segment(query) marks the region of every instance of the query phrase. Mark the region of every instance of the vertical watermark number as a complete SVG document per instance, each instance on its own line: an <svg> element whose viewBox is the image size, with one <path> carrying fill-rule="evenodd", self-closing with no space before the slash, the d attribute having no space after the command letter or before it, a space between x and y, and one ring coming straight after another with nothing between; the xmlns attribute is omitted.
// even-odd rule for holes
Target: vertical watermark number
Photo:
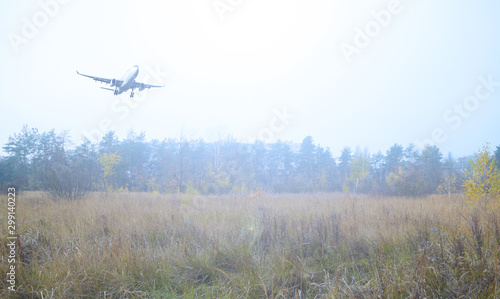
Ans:
<svg viewBox="0 0 500 299"><path fill-rule="evenodd" d="M8 243L7 245L8 249L8 256L9 270L6 274L6 279L9 286L8 287L9 291L15 291L16 285L16 243L17 239L16 228L16 198L15 189L16 188L12 187L8 189L7 218L7 225L8 237L7 235Z"/></svg>

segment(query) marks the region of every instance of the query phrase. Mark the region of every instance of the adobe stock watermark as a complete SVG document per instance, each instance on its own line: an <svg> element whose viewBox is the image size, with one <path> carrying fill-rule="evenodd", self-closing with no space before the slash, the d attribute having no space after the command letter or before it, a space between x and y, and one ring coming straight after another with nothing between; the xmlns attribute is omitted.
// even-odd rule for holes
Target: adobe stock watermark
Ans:
<svg viewBox="0 0 500 299"><path fill-rule="evenodd" d="M216 13L221 21L225 21L225 14L232 12L244 2L244 0L214 0L212 4Z"/></svg>
<svg viewBox="0 0 500 299"><path fill-rule="evenodd" d="M274 115L270 118L268 126L260 130L257 136L251 136L248 138L248 142L251 143L257 140L267 143L276 142L276 135L284 131L289 125L291 120L295 118L294 114L289 113L286 106L281 110L275 109L272 110L273 114Z"/></svg>
<svg viewBox="0 0 500 299"><path fill-rule="evenodd" d="M117 116L119 120L123 121L128 118L132 110L137 108L139 105L147 100L150 90L137 93L133 99L129 97L128 93L124 93L117 96L111 103L111 110L115 116ZM83 136L96 143L102 139L108 131L115 131L115 122L110 118L102 118L96 128L88 130L83 129L81 133ZM151 66L145 66L146 74L140 81L151 82L155 84L163 84L170 75L170 73L161 71L159 66L157 64L154 70Z"/></svg>
<svg viewBox="0 0 500 299"><path fill-rule="evenodd" d="M71 0L39 0L38 2L39 8L31 17L30 19L26 17L22 19L23 23L19 33L9 32L7 37L12 47L16 53L18 53L22 45L25 45L36 36L43 27L47 26L51 18L54 18L60 11L61 6L68 4Z"/></svg>
<svg viewBox="0 0 500 299"><path fill-rule="evenodd" d="M363 49L367 48L371 44L372 40L376 38L381 34L382 30L390 25L394 17L402 12L404 7L402 5L400 0L390 0L385 9L375 10L370 13L371 17L370 21L366 22L364 26L354 28L354 35L352 43L342 42L340 45L340 49L349 65L352 61L352 56L361 54Z"/></svg>
<svg viewBox="0 0 500 299"><path fill-rule="evenodd" d="M423 140L416 140L414 143L418 148L423 149L427 145L437 145L445 143L448 139L448 133L450 129L456 131L461 127L464 121L472 116L474 112L478 110L482 103L490 99L496 91L499 86L500 88L500 81L495 81L492 73L486 78L483 76L479 77L479 82L472 95L468 96L461 101L452 105L454 106L443 113L443 119L449 128L438 127L433 130L428 138Z"/></svg>
<svg viewBox="0 0 500 299"><path fill-rule="evenodd" d="M7 190L8 194L7 215L7 237L8 243L5 244L8 253L7 260L9 267L7 268L8 272L6 274L6 281L8 285L7 290L15 292L16 290L16 271L18 267L16 263L17 249L17 245L19 241L16 231L16 191L15 187L8 187Z"/></svg>

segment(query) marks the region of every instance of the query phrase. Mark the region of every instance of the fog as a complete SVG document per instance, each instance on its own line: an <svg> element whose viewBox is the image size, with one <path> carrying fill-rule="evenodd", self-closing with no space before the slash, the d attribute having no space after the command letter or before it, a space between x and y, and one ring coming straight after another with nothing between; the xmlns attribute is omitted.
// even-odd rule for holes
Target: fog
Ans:
<svg viewBox="0 0 500 299"><path fill-rule="evenodd" d="M470 155L487 142L495 146L499 144L498 126L500 66L498 55L500 48L498 35L500 4L494 2L412 1L300 1L225 1L82 1L43 0L4 3L0 15L2 74L0 84L0 98L3 114L0 129L0 143L5 146L9 136L21 131L24 124L45 131L68 132L75 147L85 137L97 142L110 130L125 139L130 130L145 132L147 140L185 137L193 139L215 140L231 136L240 142L249 143L260 140L270 144L282 139L298 145L308 135L338 158L344 146L368 148L371 153L384 152L396 143L406 146L414 142L421 150L426 143L438 146L443 153L453 152L457 156ZM133 65L141 66L137 81L153 84L166 84L165 88L138 92L132 101L127 93L115 97L90 79L78 76L75 71L107 78L119 78Z"/></svg>

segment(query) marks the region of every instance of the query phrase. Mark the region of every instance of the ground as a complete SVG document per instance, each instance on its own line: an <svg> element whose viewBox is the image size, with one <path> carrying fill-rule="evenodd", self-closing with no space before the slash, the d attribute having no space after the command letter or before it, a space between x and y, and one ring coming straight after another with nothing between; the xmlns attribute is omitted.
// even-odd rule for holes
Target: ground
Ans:
<svg viewBox="0 0 500 299"><path fill-rule="evenodd" d="M166 195L139 193L106 194L97 193L79 201L53 200L44 193L26 192L16 196L16 232L19 236L16 251L16 292L7 291L7 279L0 280L1 297L86 298L376 298L491 298L499 295L498 246L500 242L500 220L497 212L472 208L458 195L449 199L447 195L416 198L373 197L323 193L307 194L264 194L259 197L250 197L246 194L238 195L207 196L178 194ZM7 197L3 196L0 201L1 241L7 245ZM1 246L2 255L1 273L9 273L8 246Z"/></svg>

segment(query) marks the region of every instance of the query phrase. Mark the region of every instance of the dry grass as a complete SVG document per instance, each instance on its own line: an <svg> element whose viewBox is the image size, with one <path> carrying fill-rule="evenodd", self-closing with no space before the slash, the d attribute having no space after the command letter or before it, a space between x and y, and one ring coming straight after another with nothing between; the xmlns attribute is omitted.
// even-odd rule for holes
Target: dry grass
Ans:
<svg viewBox="0 0 500 299"><path fill-rule="evenodd" d="M248 195L234 196L204 196L137 194L96 194L82 201L53 201L41 193L23 193L17 199L17 222L22 248L18 253L22 264L17 271L17 293L8 293L6 279L0 281L1 297L68 298L325 298L490 298L499 296L498 249L500 234L498 214L488 211L474 211L457 199L451 201L444 197L434 196L420 199L359 197L347 198L337 194L271 195L249 199ZM5 208L0 214L1 241L6 242L6 197L1 197L0 205ZM8 265L4 257L0 269L1 273L7 273ZM0 245L2 256L6 256L7 248Z"/></svg>

